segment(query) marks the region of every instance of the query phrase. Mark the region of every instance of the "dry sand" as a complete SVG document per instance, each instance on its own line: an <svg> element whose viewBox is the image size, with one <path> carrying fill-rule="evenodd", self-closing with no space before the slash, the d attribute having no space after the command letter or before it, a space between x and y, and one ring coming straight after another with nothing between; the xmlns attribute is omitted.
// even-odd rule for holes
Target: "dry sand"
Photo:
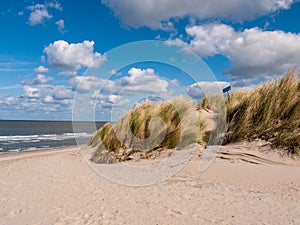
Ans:
<svg viewBox="0 0 300 225"><path fill-rule="evenodd" d="M76 147L72 147L39 152L34 152L0 156L0 225L43 224L47 225L52 224L149 224L269 224L300 224L300 168L299 161L281 157L271 151L261 143L246 143L222 147L215 162L203 173L198 172L200 150L182 170L170 179L158 184L142 187L130 187L112 183L97 174L85 161Z"/></svg>

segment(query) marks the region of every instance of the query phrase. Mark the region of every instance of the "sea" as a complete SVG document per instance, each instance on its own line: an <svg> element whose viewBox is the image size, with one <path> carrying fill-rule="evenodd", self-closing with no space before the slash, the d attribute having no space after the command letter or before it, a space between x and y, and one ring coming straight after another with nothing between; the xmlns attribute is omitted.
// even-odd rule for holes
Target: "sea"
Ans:
<svg viewBox="0 0 300 225"><path fill-rule="evenodd" d="M61 121L30 121L0 120L0 154L4 154L8 153L30 151L39 150L43 150L56 147L63 147L76 145L80 145L88 142L94 132L105 124L105 122L83 122ZM73 124L75 124L76 132L73 131Z"/></svg>

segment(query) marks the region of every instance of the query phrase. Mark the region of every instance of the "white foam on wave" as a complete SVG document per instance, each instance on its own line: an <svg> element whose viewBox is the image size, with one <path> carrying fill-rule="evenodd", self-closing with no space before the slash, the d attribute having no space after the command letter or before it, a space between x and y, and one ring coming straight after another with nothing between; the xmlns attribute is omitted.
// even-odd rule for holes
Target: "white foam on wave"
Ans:
<svg viewBox="0 0 300 225"><path fill-rule="evenodd" d="M11 144L13 144L21 142L34 142L47 141L64 140L78 138L90 137L91 135L92 134L84 133L64 133L62 134L50 134L30 135L18 135L4 136L0 136L0 142L7 142Z"/></svg>

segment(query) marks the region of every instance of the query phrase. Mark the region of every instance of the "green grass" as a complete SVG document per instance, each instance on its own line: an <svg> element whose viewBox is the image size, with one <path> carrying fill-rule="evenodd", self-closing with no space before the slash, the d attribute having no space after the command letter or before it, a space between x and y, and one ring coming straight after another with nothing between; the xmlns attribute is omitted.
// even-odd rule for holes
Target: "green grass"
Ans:
<svg viewBox="0 0 300 225"><path fill-rule="evenodd" d="M193 103L189 98L180 97L157 104L147 102L138 106L124 115L120 120L113 124L109 123L105 124L101 129L94 134L89 143L90 146L96 148L91 160L98 163L112 163L118 161L123 161L128 160L133 153L141 151L146 152L150 152L157 149L165 148L172 149L176 148L181 149L193 143L197 143L204 144L205 122L200 119Z"/></svg>
<svg viewBox="0 0 300 225"><path fill-rule="evenodd" d="M253 140L259 138L270 142L275 146L282 147L286 149L288 153L299 153L300 139L300 81L295 74L295 69L291 69L288 73L284 75L281 79L269 81L262 85L257 86L254 90L242 92L235 92L231 94L230 102L226 101L227 111L227 130L224 142L225 144L247 140Z"/></svg>

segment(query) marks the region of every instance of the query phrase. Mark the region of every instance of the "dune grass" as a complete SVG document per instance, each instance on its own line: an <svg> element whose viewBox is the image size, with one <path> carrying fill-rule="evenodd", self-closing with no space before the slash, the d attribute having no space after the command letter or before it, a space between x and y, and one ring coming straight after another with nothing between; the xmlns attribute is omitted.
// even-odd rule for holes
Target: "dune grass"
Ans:
<svg viewBox="0 0 300 225"><path fill-rule="evenodd" d="M288 153L300 153L300 82L295 73L295 69L291 69L288 73L284 75L281 79L269 81L262 85L257 86L254 90L241 92L235 92L231 94L229 103L228 99L226 103L227 109L227 131L224 142L225 144L247 140L253 140L259 138L270 142L275 146L285 148Z"/></svg>
<svg viewBox="0 0 300 225"><path fill-rule="evenodd" d="M110 163L118 161L124 161L129 159L131 155L137 152L143 152L147 153L157 149L165 148L170 149L180 149L194 143L204 144L203 139L206 125L204 121L200 119L193 103L189 98L179 97L171 100L156 104L149 102L140 105L126 113L120 120L113 124L109 123L106 124L94 134L89 143L90 146L96 148L91 160L98 163Z"/></svg>
<svg viewBox="0 0 300 225"><path fill-rule="evenodd" d="M205 110L211 110L211 105L207 95L205 95L200 106L197 108L201 108Z"/></svg>
<svg viewBox="0 0 300 225"><path fill-rule="evenodd" d="M216 145L259 139L265 140L271 142L274 147L281 147L285 149L288 154L300 154L300 82L295 73L295 69L291 69L288 73L284 75L281 79L269 81L249 91L238 91L230 94L230 101L226 100L224 105L224 97L221 95L216 95L206 96L200 106L201 108L215 112L218 126L213 132L206 132L206 122L198 116L200 116L191 100L186 98L181 97L157 104L147 102L138 106L124 115L120 120L113 124L111 123L106 124L94 134L89 143L90 147L97 148L92 157L93 161L99 163L109 163L128 160L132 154L139 152L143 152L147 154L158 149L168 148L166 149L182 148L193 143ZM223 141L225 127L226 125L226 133ZM226 117L226 124L222 122Z"/></svg>

